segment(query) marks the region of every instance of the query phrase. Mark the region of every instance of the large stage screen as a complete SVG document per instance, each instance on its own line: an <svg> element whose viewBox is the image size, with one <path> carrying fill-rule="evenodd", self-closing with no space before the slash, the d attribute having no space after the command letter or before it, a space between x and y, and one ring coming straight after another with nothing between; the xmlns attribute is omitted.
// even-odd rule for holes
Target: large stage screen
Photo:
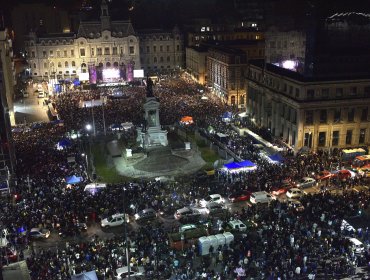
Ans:
<svg viewBox="0 0 370 280"><path fill-rule="evenodd" d="M119 69L115 68L105 68L107 69L103 69L103 81L107 82L114 81L115 81L121 78Z"/></svg>
<svg viewBox="0 0 370 280"><path fill-rule="evenodd" d="M136 78L144 78L144 70L142 69L138 69L140 70L133 70L133 77Z"/></svg>

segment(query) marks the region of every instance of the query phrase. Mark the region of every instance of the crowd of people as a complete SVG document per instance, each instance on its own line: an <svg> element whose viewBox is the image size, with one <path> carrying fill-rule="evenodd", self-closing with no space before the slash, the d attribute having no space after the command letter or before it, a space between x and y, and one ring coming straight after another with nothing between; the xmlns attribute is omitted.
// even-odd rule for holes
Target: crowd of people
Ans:
<svg viewBox="0 0 370 280"><path fill-rule="evenodd" d="M70 279L71 275L86 271L95 270L99 279L114 279L117 268L129 265L145 268L145 279L314 279L319 275L332 279L355 274L357 266L364 266L370 261L368 246L364 254L356 254L347 237L352 236L360 238L367 247L370 241L368 228L349 232L341 228L342 220L368 210L370 191L353 192L351 186L367 184L363 179L355 178L347 181L342 196L333 195L324 190L317 194L304 196L301 200L304 210L297 212L277 200L263 207L251 206L232 213L220 222L224 225L231 219L252 220L256 226L244 234L235 234L235 240L228 246L215 248L206 256L200 256L196 246L189 246L182 252L169 247L168 233L178 231L178 223L173 220L174 211L184 206L193 205L210 193L218 193L225 197L244 188L252 191L267 190L287 180L293 181L324 169L338 161L337 157L323 152L300 155L284 154L284 162L276 165L263 157L251 138L241 136L233 130L232 125L221 120L221 114L230 108L204 91L203 87L179 79L163 80L154 87L154 95L160 99L161 124L171 125L179 121L183 115L191 115L196 121L196 129L203 132L205 137L215 141L214 133L209 133L209 128L229 136L223 145L241 158L252 160L258 167L253 171L234 173L218 170L213 178L202 179L197 177L168 182L153 180L113 184L94 194L84 192L84 186L91 181L86 171L86 159L81 153L81 139L70 140L72 144L62 149L57 149L57 143L66 137L71 130L79 131L94 119L97 131L102 134L104 126L128 121L140 125L143 117L142 106L145 99L145 87L124 87L125 98L107 99L105 105L92 108L79 106L81 102L100 98L111 94L105 90L76 91L65 93L51 100L64 122L60 123L42 123L13 133L17 157L17 172L11 196L2 201L0 218L3 226L10 232L6 239L19 250L19 259L26 258L32 279ZM160 216L153 224L128 225L127 237L118 235L110 239L81 235L78 228L78 222L85 222L89 227L98 224L100 219L116 213L127 213L132 217L141 210L153 207ZM34 227L49 228L54 235L63 227L75 238L59 244L58 249L33 246L28 232ZM71 185L67 185L66 178L73 175L83 178L81 182ZM207 217L208 224L219 223L219 217Z"/></svg>

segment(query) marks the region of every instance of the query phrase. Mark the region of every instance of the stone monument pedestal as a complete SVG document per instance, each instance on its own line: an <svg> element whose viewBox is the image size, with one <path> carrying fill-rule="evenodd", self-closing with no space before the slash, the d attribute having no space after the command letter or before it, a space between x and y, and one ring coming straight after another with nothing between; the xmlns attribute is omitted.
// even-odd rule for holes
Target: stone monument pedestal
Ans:
<svg viewBox="0 0 370 280"><path fill-rule="evenodd" d="M185 142L185 150L190 150L191 148L191 143L189 142Z"/></svg>

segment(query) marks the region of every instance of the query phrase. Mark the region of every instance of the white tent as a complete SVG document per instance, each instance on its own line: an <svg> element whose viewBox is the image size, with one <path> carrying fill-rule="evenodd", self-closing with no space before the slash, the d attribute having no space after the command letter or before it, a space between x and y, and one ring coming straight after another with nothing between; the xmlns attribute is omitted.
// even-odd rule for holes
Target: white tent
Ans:
<svg viewBox="0 0 370 280"><path fill-rule="evenodd" d="M78 274L72 275L71 280L98 280L98 278L95 271L88 271L90 272L85 272Z"/></svg>

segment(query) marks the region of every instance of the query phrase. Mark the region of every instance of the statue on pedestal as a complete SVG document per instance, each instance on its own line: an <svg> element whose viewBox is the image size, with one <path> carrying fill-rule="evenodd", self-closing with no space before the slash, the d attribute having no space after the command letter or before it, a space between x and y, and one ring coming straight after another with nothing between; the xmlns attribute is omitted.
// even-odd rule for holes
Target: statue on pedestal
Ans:
<svg viewBox="0 0 370 280"><path fill-rule="evenodd" d="M146 85L146 96L149 97L154 97L153 92L153 82L149 76L147 76Z"/></svg>

